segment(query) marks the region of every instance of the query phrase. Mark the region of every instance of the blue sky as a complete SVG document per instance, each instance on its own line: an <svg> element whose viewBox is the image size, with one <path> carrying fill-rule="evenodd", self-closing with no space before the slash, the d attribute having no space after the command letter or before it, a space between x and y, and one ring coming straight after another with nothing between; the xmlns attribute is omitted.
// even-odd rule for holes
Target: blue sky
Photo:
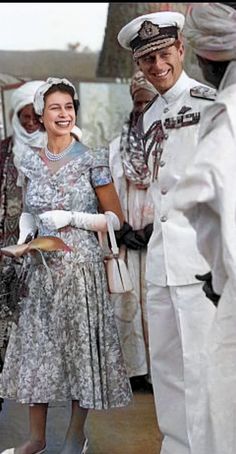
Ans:
<svg viewBox="0 0 236 454"><path fill-rule="evenodd" d="M108 3L57 3L46 3L0 3L0 16L1 20L0 33L0 50L32 50L53 49L66 50L68 47L68 43L73 43L80 42L82 47L87 46L93 51L100 50L102 46L105 31L108 7Z"/></svg>

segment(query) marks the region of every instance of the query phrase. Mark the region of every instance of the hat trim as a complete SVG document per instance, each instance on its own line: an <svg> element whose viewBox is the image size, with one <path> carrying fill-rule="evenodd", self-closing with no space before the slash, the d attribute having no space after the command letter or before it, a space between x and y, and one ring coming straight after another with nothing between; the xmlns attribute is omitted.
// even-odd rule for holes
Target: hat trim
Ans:
<svg viewBox="0 0 236 454"><path fill-rule="evenodd" d="M141 47L133 52L133 56L136 60L137 59L145 55L155 51L160 50L166 47L169 47L175 43L176 39L174 38L166 38L164 39L149 43Z"/></svg>
<svg viewBox="0 0 236 454"><path fill-rule="evenodd" d="M176 40L178 36L178 31L176 26L160 27L156 26L150 22L149 21L145 21L139 31L137 36L130 42L130 46L133 51L135 51L147 44L152 42L156 42L157 40L161 40L164 38L173 38L173 36ZM149 35L151 36L147 36L147 32L145 35L144 32L145 30L142 28L147 24L153 25L152 34Z"/></svg>

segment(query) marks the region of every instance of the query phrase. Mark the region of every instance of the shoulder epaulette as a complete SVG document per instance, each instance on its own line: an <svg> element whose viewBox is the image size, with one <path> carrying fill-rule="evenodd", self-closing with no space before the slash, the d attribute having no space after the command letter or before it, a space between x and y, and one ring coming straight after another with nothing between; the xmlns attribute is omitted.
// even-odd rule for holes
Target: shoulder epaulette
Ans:
<svg viewBox="0 0 236 454"><path fill-rule="evenodd" d="M199 85L190 89L190 95L193 97L195 97L210 100L214 101L216 98L217 92L214 88L203 86L205 85Z"/></svg>

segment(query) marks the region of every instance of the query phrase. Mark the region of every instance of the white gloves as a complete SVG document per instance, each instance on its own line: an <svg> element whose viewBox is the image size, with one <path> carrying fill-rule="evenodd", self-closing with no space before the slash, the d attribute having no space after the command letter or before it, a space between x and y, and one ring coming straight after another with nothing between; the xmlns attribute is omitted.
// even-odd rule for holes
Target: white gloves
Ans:
<svg viewBox="0 0 236 454"><path fill-rule="evenodd" d="M19 224L19 238L17 242L17 244L21 244L25 243L25 241L28 235L32 235L32 240L34 236L37 229L36 221L34 217L34 216L29 213L23 212L20 217Z"/></svg>
<svg viewBox="0 0 236 454"><path fill-rule="evenodd" d="M110 211L108 211L104 213L106 214L94 214L79 212L72 212L71 225L76 227L81 228L88 230L95 231L107 232L107 224L106 215L109 215L111 222L115 231L120 229L120 222L116 214Z"/></svg>
<svg viewBox="0 0 236 454"><path fill-rule="evenodd" d="M59 229L69 225L79 228L87 230L96 231L100 231L107 232L107 227L106 214L110 217L114 230L120 230L120 222L118 218L115 213L109 211L104 214L94 214L82 212L78 212L59 210L53 210L42 213L39 216L40 219L46 227L52 230Z"/></svg>
<svg viewBox="0 0 236 454"><path fill-rule="evenodd" d="M59 210L54 210L50 211L47 211L43 213L38 216L42 222L44 226L48 228L50 230L56 230L64 227L70 224L71 222L71 211Z"/></svg>

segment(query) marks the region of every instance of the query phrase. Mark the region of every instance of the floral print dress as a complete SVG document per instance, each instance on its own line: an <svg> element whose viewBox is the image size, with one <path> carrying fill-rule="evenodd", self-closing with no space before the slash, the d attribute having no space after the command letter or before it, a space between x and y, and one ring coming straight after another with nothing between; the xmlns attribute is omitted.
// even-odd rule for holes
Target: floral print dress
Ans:
<svg viewBox="0 0 236 454"><path fill-rule="evenodd" d="M71 248L71 252L60 251L43 253L43 262L40 253L30 257L31 267L27 295L20 301L20 313L18 323L13 326L0 383L0 395L5 398L12 398L23 403L43 403L70 399L77 400L80 406L85 408L102 409L127 405L131 399L131 390L122 355L114 317L113 307L108 293L102 253L96 234L90 231L68 226L59 230L50 230L38 221L39 236L48 235L58 236ZM38 153L31 148L25 154L21 164L21 170L27 178L27 186L25 196L25 210L37 217L42 212L55 209L80 211L94 213L98 212L98 201L94 189L112 181L107 161L102 153L89 151L83 144L76 142L69 154L60 161L60 165L55 172L51 170Z"/></svg>

